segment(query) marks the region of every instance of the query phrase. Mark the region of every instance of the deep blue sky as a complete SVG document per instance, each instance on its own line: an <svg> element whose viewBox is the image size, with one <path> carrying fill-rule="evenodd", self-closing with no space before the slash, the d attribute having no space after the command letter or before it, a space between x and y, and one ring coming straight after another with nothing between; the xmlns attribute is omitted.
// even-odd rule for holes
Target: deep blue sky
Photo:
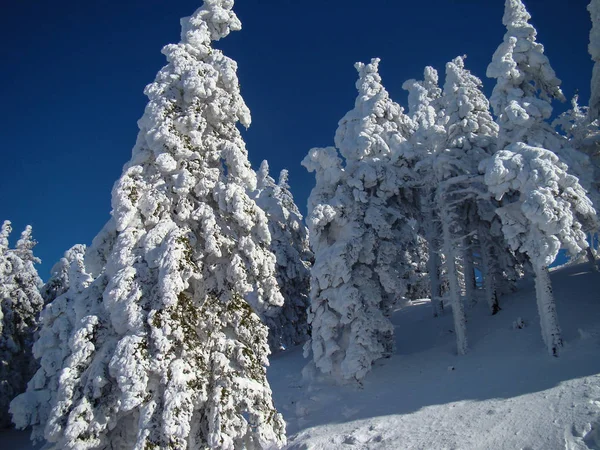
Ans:
<svg viewBox="0 0 600 450"><path fill-rule="evenodd" d="M137 134L137 119L142 115L146 100L142 92L165 62L160 50L163 45L179 40L179 18L193 13L202 0L74 0L36 1L6 0L0 16L1 67L0 74L0 140L2 159L0 167L0 218L14 221L14 239L26 224L32 224L39 244L35 252L43 259L39 274L46 280L50 269L66 249L77 243L89 243L109 217L111 189L130 153ZM488 93L494 84L485 77L485 69L505 32L501 22L504 0L439 0L417 1L387 0L324 0L305 2L294 0L237 0L235 8L244 28L215 45L238 62L242 93L252 113L253 125L244 133L252 164L256 168L267 157L275 177L282 168L290 169L292 189L303 212L314 180L299 163L311 147L332 145L338 120L354 105L356 72L353 63L382 57L381 70L384 83L397 103L406 104L406 96L400 87L405 79L421 77L424 65L432 65L443 72L445 62L460 54L468 54L467 66L484 81ZM535 27L568 97L577 89L587 103L592 63L587 51L590 23L585 0L525 0Z"/></svg>

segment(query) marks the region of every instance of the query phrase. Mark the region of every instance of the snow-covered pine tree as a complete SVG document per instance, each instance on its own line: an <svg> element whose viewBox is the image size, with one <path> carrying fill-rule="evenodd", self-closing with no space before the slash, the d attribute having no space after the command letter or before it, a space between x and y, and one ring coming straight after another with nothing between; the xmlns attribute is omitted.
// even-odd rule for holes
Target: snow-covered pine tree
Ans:
<svg viewBox="0 0 600 450"><path fill-rule="evenodd" d="M442 269L441 243L439 238L441 234L441 227L435 206L435 190L436 182L433 168L434 160L443 147L445 138L444 119L441 101L442 90L438 87L438 72L432 67L426 67L424 71L424 81L418 81L413 79L405 81L402 87L408 91L409 114L415 126L415 130L410 139L416 154L416 163L417 183L421 186L418 190L419 222L422 228L421 232L428 245L428 275L430 283L430 292L434 317L441 315L443 308L441 275Z"/></svg>
<svg viewBox="0 0 600 450"><path fill-rule="evenodd" d="M591 16L592 26L590 33L590 41L588 49L594 63L591 81L591 86L588 115L588 120L590 123L600 119L600 0L591 0L588 6L588 10Z"/></svg>
<svg viewBox="0 0 600 450"><path fill-rule="evenodd" d="M556 75L544 53L544 47L536 41L537 32L529 22L531 17L521 0L506 0L503 22L507 29L503 42L497 49L487 70L488 77L497 79L490 101L500 126L498 148L502 149L511 144L522 142L535 147L545 148L557 154L563 162L568 165L570 173L578 177L585 190L591 191L594 176L592 167L588 157L582 153L574 150L566 139L558 134L548 121L553 111L551 100L566 101L559 85L561 81Z"/></svg>
<svg viewBox="0 0 600 450"><path fill-rule="evenodd" d="M464 58L458 57L446 65L446 80L441 101L446 118L444 122L446 131L445 142L427 159L431 164L427 176L432 181L434 200L433 208L439 217L442 231L442 250L445 257L444 263L448 279L449 294L453 312L458 352L463 355L467 350L465 316L459 283L459 271L464 279L465 289L473 296L474 284L473 266L470 254L470 235L475 233L475 225L472 221L472 212L476 207L477 199L483 192L483 181L477 171L478 163L493 153L493 145L497 135L497 126L490 115L488 103L481 90L481 81L464 68ZM458 260L461 264L461 270L456 267Z"/></svg>
<svg viewBox="0 0 600 450"><path fill-rule="evenodd" d="M501 217L504 236L514 249L526 254L532 264L536 279L536 290L543 337L549 352L557 356L562 343L547 268L563 244L572 252L584 250L587 246L583 230L589 231L597 226L594 208L576 177L567 174L568 169L583 180L590 180L589 161L583 154L572 150L547 122L552 112L551 99L564 100L559 81L551 67L542 45L536 42L536 29L528 22L531 17L520 0L506 0L503 22L507 29L503 42L496 51L487 71L488 77L498 79L490 100L500 124L499 148L505 148L479 166L485 173L485 180L491 192L499 199L505 196L508 200L495 212Z"/></svg>
<svg viewBox="0 0 600 450"><path fill-rule="evenodd" d="M51 268L51 275L47 282L43 286L40 291L46 305L64 293L69 289L69 276L71 263L81 255L84 255L86 250L86 246L82 244L76 244L64 253L64 256Z"/></svg>
<svg viewBox="0 0 600 450"><path fill-rule="evenodd" d="M32 353L34 334L37 329L38 317L43 305L43 300L39 292L42 282L34 265L41 261L32 253L37 241L32 239L32 227L27 225L14 249L8 249L8 237L11 231L11 223L5 220L0 233L0 250L2 250L2 272L0 282L0 394L0 426L10 425L9 407L10 401L25 390L26 384L37 368Z"/></svg>
<svg viewBox="0 0 600 450"><path fill-rule="evenodd" d="M261 163L257 176L257 189L254 195L256 202L264 211L269 222L269 229L271 236L271 251L275 254L277 262L276 276L285 302L282 307L272 308L264 318L265 323L269 328L269 345L273 353L305 342L310 337L307 319L307 310L309 306L310 270L312 255L309 248L308 231L302 220L302 216L289 189L287 170L281 170L278 184L269 174L269 166L266 160Z"/></svg>
<svg viewBox="0 0 600 450"><path fill-rule="evenodd" d="M445 149L436 160L437 177L441 182L438 194L438 209L444 216L442 222L453 240L458 236L458 244L463 247L463 260L468 300L473 301L474 279L471 251L471 235L476 234L481 258L480 270L485 280L483 284L486 300L493 315L499 310L496 285L500 271L492 254L494 247L489 230L489 223L483 222L482 211L487 209L486 189L482 178L478 173L478 166L480 162L494 153L498 130L498 126L494 121L489 110L489 103L482 91L482 82L464 68L464 57L459 57L447 64L443 97L444 107L448 118L446 124L447 136ZM446 252L454 250L455 246L451 241Z"/></svg>
<svg viewBox="0 0 600 450"><path fill-rule="evenodd" d="M309 320L312 326L312 337L305 347L307 356L311 350L316 368L338 380L361 380L369 371L374 361L391 353L394 346L389 312L394 303L406 294L405 272L414 267L402 259L404 252L398 252L399 243L415 238L412 233L405 233L411 222L401 207L407 193L402 192L410 171L404 160L411 154L405 138L412 129L412 124L399 105L391 101L378 73L378 59L373 59L370 64L355 64L360 76L356 85L359 94L354 107L339 123L334 142L344 159L344 165L335 148L312 149L302 163L309 171L316 172L317 183L310 196L308 222L311 246L316 256L311 275L311 305Z"/></svg>
<svg viewBox="0 0 600 450"><path fill-rule="evenodd" d="M576 150L585 154L590 160L584 160L584 163L591 162L584 168L587 169L578 175L583 176L579 182L586 188L588 196L592 202L597 212L600 208L600 131L597 120L589 122L589 108L585 107L580 107L578 103L578 95L575 95L571 102L572 107L561 115L551 124L555 127L561 128L567 141L567 145ZM595 259L592 247L588 247L587 252L589 262L595 263ZM593 242L597 240L597 230L587 230L591 235L589 241Z"/></svg>
<svg viewBox="0 0 600 450"><path fill-rule="evenodd" d="M258 317L271 305L280 306L283 300L275 277L275 256L269 251L270 239L266 215L246 193L256 188L256 175L251 168L237 124L250 125L250 114L240 94L235 62L210 45L241 27L230 0L208 0L190 17L182 19L181 43L163 47L168 63L144 92L149 97L132 157L112 190L113 217L88 250L95 280L73 300L82 310L69 337L69 355L65 358L43 436L54 448L119 449L253 449L277 447L285 443L285 424L273 405L264 367L268 364L267 330ZM45 427L30 408L20 408L14 419L21 427L28 424Z"/></svg>
<svg viewBox="0 0 600 450"><path fill-rule="evenodd" d="M482 162L480 168L485 174L485 181L491 192L499 200L505 195L512 196L511 202L495 210L502 220L504 234L513 250L525 253L531 261L536 279L536 294L543 338L548 350L551 355L557 356L563 344L550 282L547 267L556 257L561 247L565 247L574 256L588 247L584 230L587 222L596 222L596 213L584 190L578 182L577 178L567 173L567 166L552 152L546 149L533 147L523 143L516 143L497 153L491 158Z"/></svg>
<svg viewBox="0 0 600 450"><path fill-rule="evenodd" d="M51 410L57 403L59 380L67 358L72 356L73 331L78 327L82 320L87 321L93 306L81 298L82 294L92 281L92 277L84 271L84 246L76 245L68 251L55 266L61 269L54 275L61 274L54 279L63 281L54 285L61 289L46 291L52 294L66 287L66 291L62 292L48 302L40 315L39 324L39 335L33 346L33 355L40 363L37 371L27 385L27 391L13 400L9 408L17 427L25 427L32 424L32 440L44 440L44 428L50 415ZM101 296L101 292L94 292L95 296L87 296L95 300ZM68 261L69 265L66 271L64 266Z"/></svg>
<svg viewBox="0 0 600 450"><path fill-rule="evenodd" d="M487 69L487 76L497 80L490 101L500 126L498 148L502 149L508 145L518 142L522 142L548 149L555 150L557 141L553 131L546 121L552 114L551 99L565 100L560 87L561 82L557 77L544 53L544 46L536 41L537 32L529 22L531 17L521 0L506 0L503 22L507 30L502 43L497 49Z"/></svg>
<svg viewBox="0 0 600 450"><path fill-rule="evenodd" d="M600 131L597 120L589 122L589 108L584 106L579 106L579 96L576 94L571 101L571 108L560 115L552 123L553 126L561 129L567 140L569 146L586 154L594 164L594 168L596 172L594 179L596 185L599 178L598 173L600 165Z"/></svg>

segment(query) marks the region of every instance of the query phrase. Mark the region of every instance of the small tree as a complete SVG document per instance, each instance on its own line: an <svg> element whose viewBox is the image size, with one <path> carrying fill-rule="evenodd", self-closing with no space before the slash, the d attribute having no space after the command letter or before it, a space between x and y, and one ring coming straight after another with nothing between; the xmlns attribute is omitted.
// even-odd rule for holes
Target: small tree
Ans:
<svg viewBox="0 0 600 450"><path fill-rule="evenodd" d="M277 262L277 278L284 300L282 307L273 308L264 318L266 324L269 328L269 346L274 353L305 342L309 337L307 310L309 306L309 294L310 270L312 255L309 248L308 230L302 221L302 217L289 188L287 170L282 170L278 183L270 176L268 162L264 160L258 173L257 190L254 195L258 206L262 208L268 219L271 236L271 250L275 255Z"/></svg>
<svg viewBox="0 0 600 450"><path fill-rule="evenodd" d="M56 406L59 393L57 388L61 383L60 379L62 368L69 364L67 359L72 356L73 334L82 321L87 321L92 305L82 300L82 295L93 280L85 271L83 259L85 246L77 245L65 253L65 255L53 268L53 279L61 282L50 285L60 290L50 289L46 292L53 294L67 288L46 304L40 316L39 325L40 333L33 347L33 355L39 362L39 368L28 384L26 392L15 399L10 406L10 411L18 427L24 427L33 424L32 439L36 441L44 439L44 428L51 414L51 409ZM64 266L70 264L67 271Z"/></svg>
<svg viewBox="0 0 600 450"><path fill-rule="evenodd" d="M76 259L85 254L86 246L81 244L77 244L65 252L64 256L51 268L51 275L49 279L44 285L40 291L46 305L64 293L69 289L70 279L71 263Z"/></svg>
<svg viewBox="0 0 600 450"><path fill-rule="evenodd" d="M36 244L31 235L31 226L27 226L23 232L14 249L8 249L8 237L11 231L11 223L5 220L0 233L1 264L2 270L0 282L1 321L0 328L0 426L6 426L11 423L8 411L10 402L13 398L24 391L27 382L36 370L36 366L32 353L34 334L37 329L38 319L43 303L39 290L42 284L34 264L41 262L33 253L33 249Z"/></svg>

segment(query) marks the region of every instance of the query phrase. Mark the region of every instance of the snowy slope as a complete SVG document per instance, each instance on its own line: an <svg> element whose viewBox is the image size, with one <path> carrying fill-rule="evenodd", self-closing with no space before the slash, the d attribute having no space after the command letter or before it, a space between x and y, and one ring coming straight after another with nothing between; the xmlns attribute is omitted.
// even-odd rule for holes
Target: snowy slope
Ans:
<svg viewBox="0 0 600 450"><path fill-rule="evenodd" d="M429 301L417 302L395 314L394 321L398 350L394 356L380 362L366 378L362 387L338 387L322 382L306 383L299 374L306 363L299 348L273 356L269 376L278 409L283 413L288 425L289 449L411 449L570 450L600 449L600 274L592 271L586 264L562 268L552 273L559 316L567 346L559 359L548 356L541 338L532 283L525 280L516 294L502 299L502 310L497 316L489 316L484 305L467 308L470 351L466 356L456 356L450 310L442 318L432 319ZM0 432L0 449L31 450L25 432ZM520 316L526 324L523 329L514 329L512 325Z"/></svg>
<svg viewBox="0 0 600 450"><path fill-rule="evenodd" d="M560 358L548 357L541 338L532 283L525 281L516 294L502 299L502 310L497 316L489 316L483 304L467 310L470 351L466 356L456 356L450 311L440 319L433 319L429 302L418 302L394 315L398 353L379 364L366 379L363 388L333 386L320 382L310 386L302 382L299 373L304 364L299 349L274 357L269 374L276 404L288 423L289 449L296 449L561 449L600 449L600 275L584 264L559 270L552 273L559 316L567 345ZM525 329L514 329L511 324L520 317L526 323Z"/></svg>

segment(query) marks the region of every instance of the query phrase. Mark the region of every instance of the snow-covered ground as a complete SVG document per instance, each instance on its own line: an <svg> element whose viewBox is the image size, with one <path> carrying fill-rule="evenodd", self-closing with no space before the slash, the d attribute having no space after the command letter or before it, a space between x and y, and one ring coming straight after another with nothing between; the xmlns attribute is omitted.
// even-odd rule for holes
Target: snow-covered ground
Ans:
<svg viewBox="0 0 600 450"><path fill-rule="evenodd" d="M440 319L432 319L430 303L420 301L394 315L397 352L392 358L381 361L366 378L363 387L337 387L324 383L315 383L311 386L301 380L300 372L305 363L300 348L274 357L268 373L277 407L283 413L288 425L289 449L500 449L546 450L563 449L600 449L600 275L584 264L554 271L552 275L559 317L567 345L559 359L548 356L540 334L533 284L525 280L517 293L502 299L502 310L497 316L489 316L483 304L467 310L470 351L465 357L456 355L450 312ZM525 323L524 329L512 328L519 316Z"/></svg>
<svg viewBox="0 0 600 450"><path fill-rule="evenodd" d="M306 363L299 348L273 357L269 373L275 401L288 423L289 449L410 449L571 450L600 449L600 274L592 271L588 265L577 265L553 271L552 276L559 317L567 345L558 359L548 356L541 338L533 287L530 280L524 281L517 293L502 299L502 310L497 316L489 316L483 304L467 309L470 352L465 356L456 356L450 311L437 320L432 318L428 301L417 302L395 314L394 319L398 352L391 358L378 362L361 387L339 387L323 382L307 383L299 374ZM31 450L26 433L13 431L0 433L0 449ZM524 328L513 328L513 322L520 318L526 323Z"/></svg>

